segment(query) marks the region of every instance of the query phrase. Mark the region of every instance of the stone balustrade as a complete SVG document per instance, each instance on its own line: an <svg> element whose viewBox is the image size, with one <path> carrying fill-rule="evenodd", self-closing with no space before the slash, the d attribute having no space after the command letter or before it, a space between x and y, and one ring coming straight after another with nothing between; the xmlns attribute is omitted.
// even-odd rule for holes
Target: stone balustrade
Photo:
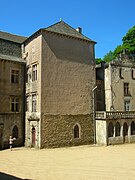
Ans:
<svg viewBox="0 0 135 180"><path fill-rule="evenodd" d="M95 114L95 119L124 119L131 118L129 119L135 118L135 111L96 111Z"/></svg>

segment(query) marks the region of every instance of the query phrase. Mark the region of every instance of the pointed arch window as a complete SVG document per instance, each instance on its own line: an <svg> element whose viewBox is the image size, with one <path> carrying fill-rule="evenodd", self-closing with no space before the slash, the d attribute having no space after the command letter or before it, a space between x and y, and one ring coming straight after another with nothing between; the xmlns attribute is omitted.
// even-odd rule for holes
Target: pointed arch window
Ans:
<svg viewBox="0 0 135 180"><path fill-rule="evenodd" d="M18 137L18 133L19 135L18 131L18 127L15 125L12 132L12 137L17 139Z"/></svg>
<svg viewBox="0 0 135 180"><path fill-rule="evenodd" d="M114 133L114 127L112 122L110 122L108 126L108 137L113 137Z"/></svg>
<svg viewBox="0 0 135 180"><path fill-rule="evenodd" d="M74 127L74 138L80 138L80 129L79 125L76 124Z"/></svg>
<svg viewBox="0 0 135 180"><path fill-rule="evenodd" d="M117 122L115 126L115 136L117 136L115 137L120 136L120 131L121 127L119 122Z"/></svg>

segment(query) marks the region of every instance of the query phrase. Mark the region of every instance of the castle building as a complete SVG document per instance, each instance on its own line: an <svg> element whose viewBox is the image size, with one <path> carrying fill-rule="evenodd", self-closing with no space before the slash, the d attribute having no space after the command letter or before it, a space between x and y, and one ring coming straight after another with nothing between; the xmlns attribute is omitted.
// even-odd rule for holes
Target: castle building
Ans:
<svg viewBox="0 0 135 180"><path fill-rule="evenodd" d="M25 137L25 147L36 147L40 148L55 147L69 146L85 144L93 144L94 137L93 136L93 122L92 115L93 111L92 98L92 90L95 86L96 79L95 74L95 57L94 48L95 42L82 34L82 29L80 28L74 29L63 21L61 21L47 28L40 29L29 37L27 38L6 33L1 32L0 35L0 145L2 148L8 146L9 136L11 135L16 138L15 145L23 145Z"/></svg>
<svg viewBox="0 0 135 180"><path fill-rule="evenodd" d="M81 28L75 29L71 27L63 21L61 21L47 28L41 29L36 32L23 42L23 55L25 59L27 72L26 93L26 102L27 106L25 124L25 145L28 147L40 147L38 148L55 147L68 146L93 143L93 124L91 115L92 111L92 89L95 85L95 59L94 48L95 42L81 34Z"/></svg>
<svg viewBox="0 0 135 180"><path fill-rule="evenodd" d="M9 143L9 137L13 135L16 139L14 145L19 146L23 145L24 143L24 135L25 115L24 107L25 87L25 66L26 62L22 59L21 46L22 42L27 38L19 36L18 36L3 32L0 32L0 149L8 147Z"/></svg>
<svg viewBox="0 0 135 180"><path fill-rule="evenodd" d="M97 78L95 79L100 79L100 83L104 86L98 86L98 82L99 80L97 80L97 87L100 89L96 92L101 91L105 93L97 93L96 101L97 105L96 107L97 113L96 118L97 118L96 122L97 124L96 128L97 134L97 143L99 144L103 144L107 145L112 144L117 144L135 142L135 86L135 65L134 58L130 55L125 54L121 54L119 58L118 59L113 61L108 64L102 63L103 64L97 66L96 70ZM98 102L99 98L101 100L99 104Z"/></svg>

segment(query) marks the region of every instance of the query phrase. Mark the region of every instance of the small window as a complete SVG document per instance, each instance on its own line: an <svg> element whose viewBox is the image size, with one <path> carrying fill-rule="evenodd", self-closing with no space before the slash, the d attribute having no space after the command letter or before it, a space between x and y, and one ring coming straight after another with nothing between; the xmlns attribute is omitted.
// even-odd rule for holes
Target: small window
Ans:
<svg viewBox="0 0 135 180"><path fill-rule="evenodd" d="M80 134L79 127L78 125L75 125L74 130L74 138L80 138Z"/></svg>
<svg viewBox="0 0 135 180"><path fill-rule="evenodd" d="M11 112L19 112L19 98L13 97L11 99Z"/></svg>
<svg viewBox="0 0 135 180"><path fill-rule="evenodd" d="M122 68L120 68L119 71L119 75L120 79L124 79L122 75Z"/></svg>
<svg viewBox="0 0 135 180"><path fill-rule="evenodd" d="M32 112L36 112L37 110L37 96L38 95L34 94L32 96Z"/></svg>
<svg viewBox="0 0 135 180"><path fill-rule="evenodd" d="M134 81L135 79L135 72L133 68L131 71L131 76Z"/></svg>
<svg viewBox="0 0 135 180"><path fill-rule="evenodd" d="M129 96L130 94L129 87L129 83L124 83L124 96Z"/></svg>
<svg viewBox="0 0 135 180"><path fill-rule="evenodd" d="M32 68L32 81L36 81L37 79L37 65L33 65Z"/></svg>
<svg viewBox="0 0 135 180"><path fill-rule="evenodd" d="M17 83L15 84L19 83L19 70L11 70L11 83Z"/></svg>

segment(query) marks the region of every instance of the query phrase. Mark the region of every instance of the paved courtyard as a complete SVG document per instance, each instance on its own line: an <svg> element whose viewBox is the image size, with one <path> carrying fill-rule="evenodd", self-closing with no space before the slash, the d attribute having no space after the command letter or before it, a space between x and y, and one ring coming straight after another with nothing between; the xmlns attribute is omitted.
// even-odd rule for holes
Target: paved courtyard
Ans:
<svg viewBox="0 0 135 180"><path fill-rule="evenodd" d="M40 180L135 180L135 144L126 144L124 145L119 145L104 147L82 146L68 148L50 149L41 149L43 150L20 148L14 148L13 151L7 150L0 151L0 180L17 180L21 179Z"/></svg>

